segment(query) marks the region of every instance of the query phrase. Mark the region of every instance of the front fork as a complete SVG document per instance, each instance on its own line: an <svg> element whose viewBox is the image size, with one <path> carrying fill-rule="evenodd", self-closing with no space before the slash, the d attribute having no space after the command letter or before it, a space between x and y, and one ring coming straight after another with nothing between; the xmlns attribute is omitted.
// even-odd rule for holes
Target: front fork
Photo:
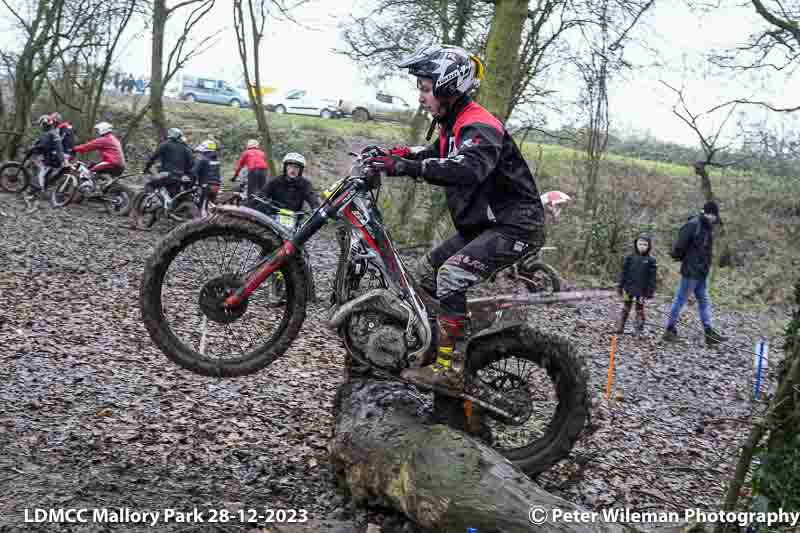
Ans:
<svg viewBox="0 0 800 533"><path fill-rule="evenodd" d="M330 213L336 210L329 206L318 211L300 229L291 239L285 240L281 246L263 259L253 268L242 286L224 300L224 308L234 308L239 306L272 274L277 270L312 236L328 222Z"/></svg>

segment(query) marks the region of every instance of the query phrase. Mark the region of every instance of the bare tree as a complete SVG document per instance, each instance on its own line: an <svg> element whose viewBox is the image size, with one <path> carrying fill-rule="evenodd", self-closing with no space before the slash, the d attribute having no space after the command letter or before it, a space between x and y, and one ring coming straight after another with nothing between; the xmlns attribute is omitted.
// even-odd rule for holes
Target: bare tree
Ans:
<svg viewBox="0 0 800 533"><path fill-rule="evenodd" d="M597 207L597 187L601 160L607 149L609 127L608 84L611 78L623 70L633 68L623 57L624 47L630 39L631 32L643 16L654 4L654 0L600 0L572 4L583 20L579 27L587 50L576 54L573 60L584 82L582 103L587 121L583 136L583 147L587 155L586 165L585 212L592 220Z"/></svg>
<svg viewBox="0 0 800 533"><path fill-rule="evenodd" d="M692 113L686 101L683 88L678 89L661 80L661 83L677 94L678 102L672 107L672 112L691 129L697 136L705 158L693 164L694 172L700 179L700 189L706 202L715 199L707 167L723 168L735 164L735 162L721 162L714 160L718 155L730 148L731 143L719 145L720 137L736 109L736 104L730 106L727 113L720 122L715 131L711 133L703 133L703 127L700 123L702 118L711 114L718 110L719 106L711 108L710 110L698 113Z"/></svg>
<svg viewBox="0 0 800 533"><path fill-rule="evenodd" d="M85 34L78 30L95 13L80 9L81 5L70 4L65 0L37 0L26 10L17 9L7 0L0 0L17 24L24 37L21 50L17 55L14 76L14 118L12 124L13 133L6 148L7 158L13 158L17 152L30 122L30 114L35 99L39 93L49 71L58 57L84 45Z"/></svg>
<svg viewBox="0 0 800 533"><path fill-rule="evenodd" d="M61 67L61 78L49 80L50 91L56 105L71 110L76 118L80 137L86 137L97 120L104 87L115 59L117 50L123 35L130 22L137 13L143 13L142 0L118 0L111 2L104 0L81 1L81 9L87 9L91 4L91 10L95 15L87 19L78 30L91 37L84 46L74 49L73 54L62 54L59 59Z"/></svg>
<svg viewBox="0 0 800 533"><path fill-rule="evenodd" d="M750 35L742 45L720 52L710 54L711 63L721 68L736 71L788 72L796 68L800 59L800 27L797 22L800 18L800 3L796 0L750 0L750 4L765 23L765 27ZM721 105L720 107L741 104L761 106L772 111L788 113L800 110L800 106L780 106L763 100L748 98L738 98Z"/></svg>
<svg viewBox="0 0 800 533"><path fill-rule="evenodd" d="M565 32L580 25L582 20L574 16L569 0L536 0L534 9L529 9L529 2L525 0L481 0L495 7L485 48L486 68L486 80L480 92L480 102L493 114L504 121L522 104L532 104L538 99L553 93L545 89L541 79L546 70L564 59L551 53L558 45Z"/></svg>
<svg viewBox="0 0 800 533"><path fill-rule="evenodd" d="M150 111L153 124L162 139L166 137L166 120L163 107L163 94L164 88L179 70L193 57L206 49L219 32L204 37L194 45L190 44L190 37L195 27L211 12L216 0L180 0L171 7L167 7L167 0L153 0L152 23L152 47L150 92L149 105L144 107L135 120L136 124L146 112ZM190 9L185 18L183 26L175 43L167 56L166 66L164 62L164 49L166 30L168 19L184 8Z"/></svg>
<svg viewBox="0 0 800 533"><path fill-rule="evenodd" d="M244 0L234 0L233 5L234 24L239 54L241 60L245 82L249 89L250 101L254 111L263 147L266 154L271 174L275 175L276 171L272 155L272 142L263 103L261 88L260 61L260 50L265 28L266 20L270 13L269 7L274 6L281 14L288 15L288 9L285 5L283 0L246 0L247 10L247 20L243 9ZM248 52L248 44L252 45L252 66Z"/></svg>

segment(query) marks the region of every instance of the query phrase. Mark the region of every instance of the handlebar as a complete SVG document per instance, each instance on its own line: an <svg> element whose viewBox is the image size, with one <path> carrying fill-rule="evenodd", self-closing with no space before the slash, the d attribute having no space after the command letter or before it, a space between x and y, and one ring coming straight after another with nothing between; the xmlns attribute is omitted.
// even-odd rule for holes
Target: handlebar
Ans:
<svg viewBox="0 0 800 533"><path fill-rule="evenodd" d="M295 211L287 209L282 207L278 204L268 199L262 198L255 195L251 197L261 203L265 205L275 211L275 214L278 214L290 216L303 216L308 217L311 213L304 211Z"/></svg>

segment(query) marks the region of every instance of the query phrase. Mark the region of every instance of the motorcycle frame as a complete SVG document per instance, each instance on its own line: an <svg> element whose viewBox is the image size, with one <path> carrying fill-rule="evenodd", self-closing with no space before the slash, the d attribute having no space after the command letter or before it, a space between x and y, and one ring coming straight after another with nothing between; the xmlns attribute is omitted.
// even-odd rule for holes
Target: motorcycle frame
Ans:
<svg viewBox="0 0 800 533"><path fill-rule="evenodd" d="M224 300L225 307L238 307L272 274L276 271L325 225L332 220L344 220L349 223L347 230L363 244L368 253L358 259L369 259L378 267L389 290L409 313L408 331L415 327L422 335L421 349L409 354L410 360L423 355L430 345L432 334L428 318L428 307L415 286L392 242L389 231L383 224L376 197L372 191L380 187L380 175L350 175L335 183L326 199L293 236L287 229L267 216L254 209L230 206L217 206L214 211L247 218L268 227L285 241L278 248L263 258L245 274L244 284ZM491 314L514 308L599 297L613 296L614 291L602 290L590 290L534 295L503 294L489 297L471 298L467 300L467 319L473 318L477 314ZM434 308L438 302L432 299L429 305ZM340 253L352 253L352 245L350 251L341 249ZM370 293L356 299L369 299Z"/></svg>

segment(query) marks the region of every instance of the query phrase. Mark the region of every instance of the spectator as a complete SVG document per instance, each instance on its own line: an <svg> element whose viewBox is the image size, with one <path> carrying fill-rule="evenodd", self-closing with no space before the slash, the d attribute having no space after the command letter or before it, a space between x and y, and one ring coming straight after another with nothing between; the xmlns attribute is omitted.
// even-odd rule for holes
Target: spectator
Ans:
<svg viewBox="0 0 800 533"><path fill-rule="evenodd" d="M681 261L681 280L670 313L663 340L667 342L675 342L678 338L676 326L682 308L685 304L690 293L694 293L697 300L700 318L704 328L706 343L709 347L728 340L712 328L711 315L711 305L708 294L707 281L713 256L713 225L717 223L722 224L717 203L712 200L705 204L701 213L692 217L683 225L671 254L675 260Z"/></svg>
<svg viewBox="0 0 800 533"><path fill-rule="evenodd" d="M625 257L619 280L618 292L623 298L623 308L615 329L616 334L622 334L632 306L635 302L637 318L636 325L637 332L641 333L644 328L645 316L644 312L645 300L653 297L655 291L657 275L657 263L655 257L650 255L652 244L652 237L646 233L641 233L634 242L634 253Z"/></svg>

